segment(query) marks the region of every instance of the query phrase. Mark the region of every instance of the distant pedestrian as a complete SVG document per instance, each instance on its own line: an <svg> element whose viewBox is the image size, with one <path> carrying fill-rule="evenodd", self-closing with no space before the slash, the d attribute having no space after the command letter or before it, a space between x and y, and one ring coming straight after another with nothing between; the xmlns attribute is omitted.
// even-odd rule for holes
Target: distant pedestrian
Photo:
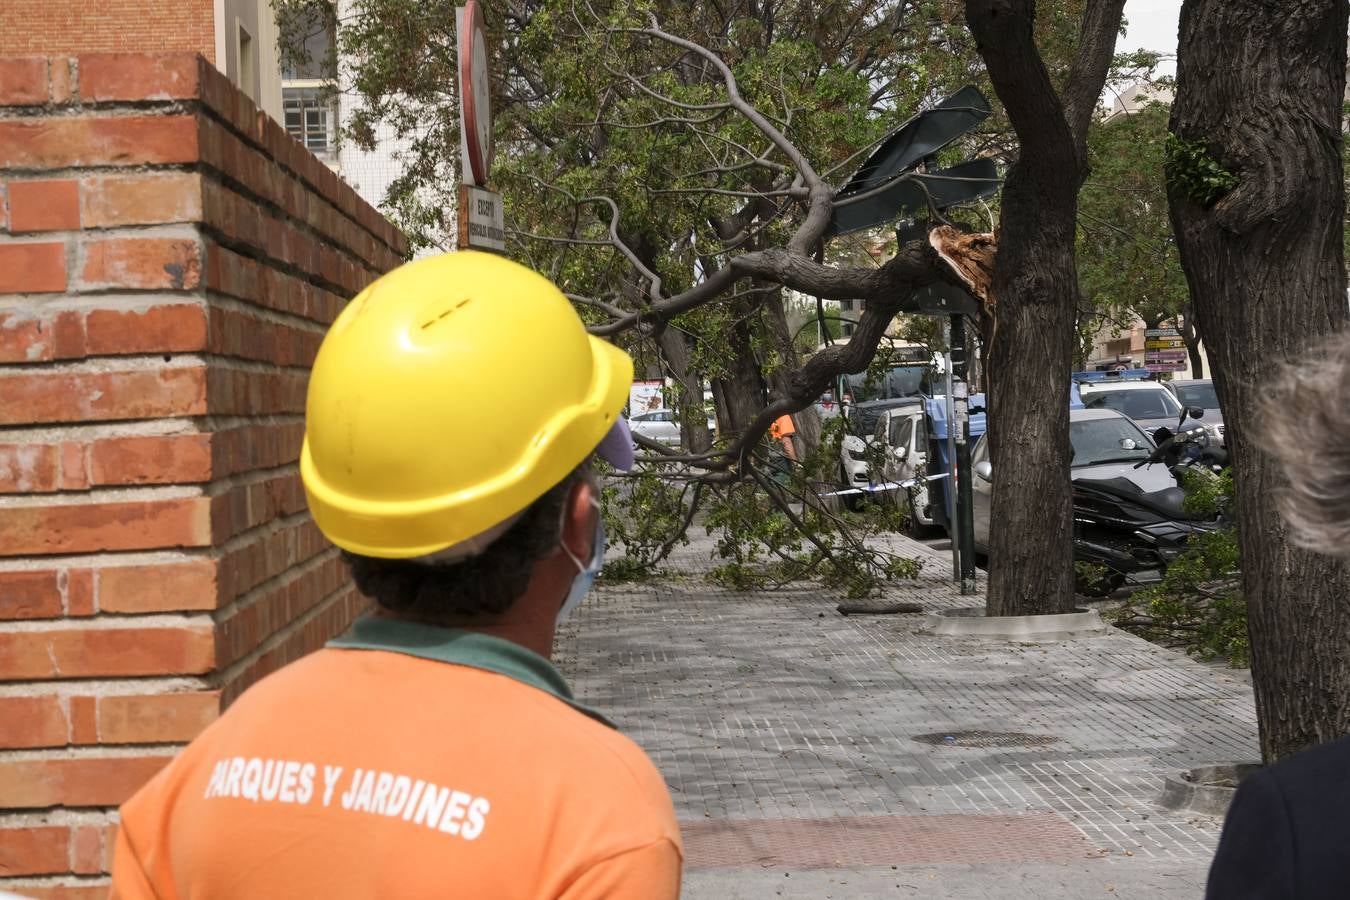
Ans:
<svg viewBox="0 0 1350 900"><path fill-rule="evenodd" d="M770 436L779 442L785 457L793 462L797 462L799 458L794 442L796 430L792 417L788 414L783 414L775 420L770 429Z"/></svg>
<svg viewBox="0 0 1350 900"><path fill-rule="evenodd" d="M1348 736L1294 755L1243 780L1231 805L1209 877L1208 900L1350 899L1350 741ZM1350 556L1350 404L1350 332L1332 344L1324 358L1290 371L1267 403L1266 416L1271 444L1288 473L1290 486L1283 503L1285 515L1302 545L1329 555Z"/></svg>

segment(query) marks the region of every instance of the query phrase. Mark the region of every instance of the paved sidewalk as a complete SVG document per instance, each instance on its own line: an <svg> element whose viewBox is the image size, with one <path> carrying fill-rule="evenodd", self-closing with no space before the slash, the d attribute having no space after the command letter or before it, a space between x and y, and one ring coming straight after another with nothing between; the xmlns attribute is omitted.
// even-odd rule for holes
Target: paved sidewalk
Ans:
<svg viewBox="0 0 1350 900"><path fill-rule="evenodd" d="M837 598L809 585L756 593L730 593L703 579L712 543L704 537L672 559L669 575L651 582L596 589L559 636L557 660L582 700L605 711L650 753L670 785L687 843L687 897L967 897L1199 897L1220 824L1209 818L1170 813L1155 806L1163 774L1205 763L1256 759L1256 725L1250 690L1237 674L1206 666L1123 633L1059 642L1025 643L931 636L921 633L922 616L839 616ZM936 607L980 605L982 598L962 598L950 581L950 556L896 536L894 549L926 560L920 580L893 585L892 596Z"/></svg>

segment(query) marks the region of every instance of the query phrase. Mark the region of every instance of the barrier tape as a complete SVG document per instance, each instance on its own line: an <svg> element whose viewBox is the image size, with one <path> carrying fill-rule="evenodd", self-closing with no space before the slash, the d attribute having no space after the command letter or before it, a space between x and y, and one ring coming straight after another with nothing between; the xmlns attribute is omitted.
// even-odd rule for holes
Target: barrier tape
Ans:
<svg viewBox="0 0 1350 900"><path fill-rule="evenodd" d="M948 473L940 474L911 479L899 483L887 482L861 487L847 489L819 494L820 497L842 496L853 495L898 489L907 489L915 487L924 482L932 482L950 477Z"/></svg>

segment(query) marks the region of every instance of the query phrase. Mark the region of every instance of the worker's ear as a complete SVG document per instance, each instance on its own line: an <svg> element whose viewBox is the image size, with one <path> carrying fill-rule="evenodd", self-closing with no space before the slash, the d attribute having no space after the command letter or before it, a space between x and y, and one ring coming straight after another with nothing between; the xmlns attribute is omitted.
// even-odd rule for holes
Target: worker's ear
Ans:
<svg viewBox="0 0 1350 900"><path fill-rule="evenodd" d="M578 560L587 563L592 559L597 521L600 514L598 486L586 479L580 479L572 488L565 502L560 543Z"/></svg>

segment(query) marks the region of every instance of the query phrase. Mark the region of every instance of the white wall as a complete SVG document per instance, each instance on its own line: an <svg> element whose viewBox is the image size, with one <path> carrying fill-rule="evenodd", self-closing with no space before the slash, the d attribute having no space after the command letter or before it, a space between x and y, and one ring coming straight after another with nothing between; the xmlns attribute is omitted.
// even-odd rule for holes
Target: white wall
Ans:
<svg viewBox="0 0 1350 900"><path fill-rule="evenodd" d="M410 147L412 141L398 138L390 125L380 125L376 131L376 146L370 151L360 149L351 142L340 137L335 167L339 175L354 188L363 199L387 215L385 196L390 184L403 172L403 164L395 157ZM338 112L340 127L346 125L360 105L359 99L349 90L339 91L339 107ZM338 0L339 22L350 15L351 0ZM445 249L453 249L454 238L452 233L444 238ZM418 251L418 257L435 254L441 250L433 248ZM446 210L446 220L453 230L454 210ZM339 62L340 71L345 67Z"/></svg>
<svg viewBox="0 0 1350 900"><path fill-rule="evenodd" d="M217 67L237 86L245 89L258 106L279 122L283 121L277 27L270 0L215 0ZM239 32L241 27L251 38L252 63L245 72L239 60Z"/></svg>

